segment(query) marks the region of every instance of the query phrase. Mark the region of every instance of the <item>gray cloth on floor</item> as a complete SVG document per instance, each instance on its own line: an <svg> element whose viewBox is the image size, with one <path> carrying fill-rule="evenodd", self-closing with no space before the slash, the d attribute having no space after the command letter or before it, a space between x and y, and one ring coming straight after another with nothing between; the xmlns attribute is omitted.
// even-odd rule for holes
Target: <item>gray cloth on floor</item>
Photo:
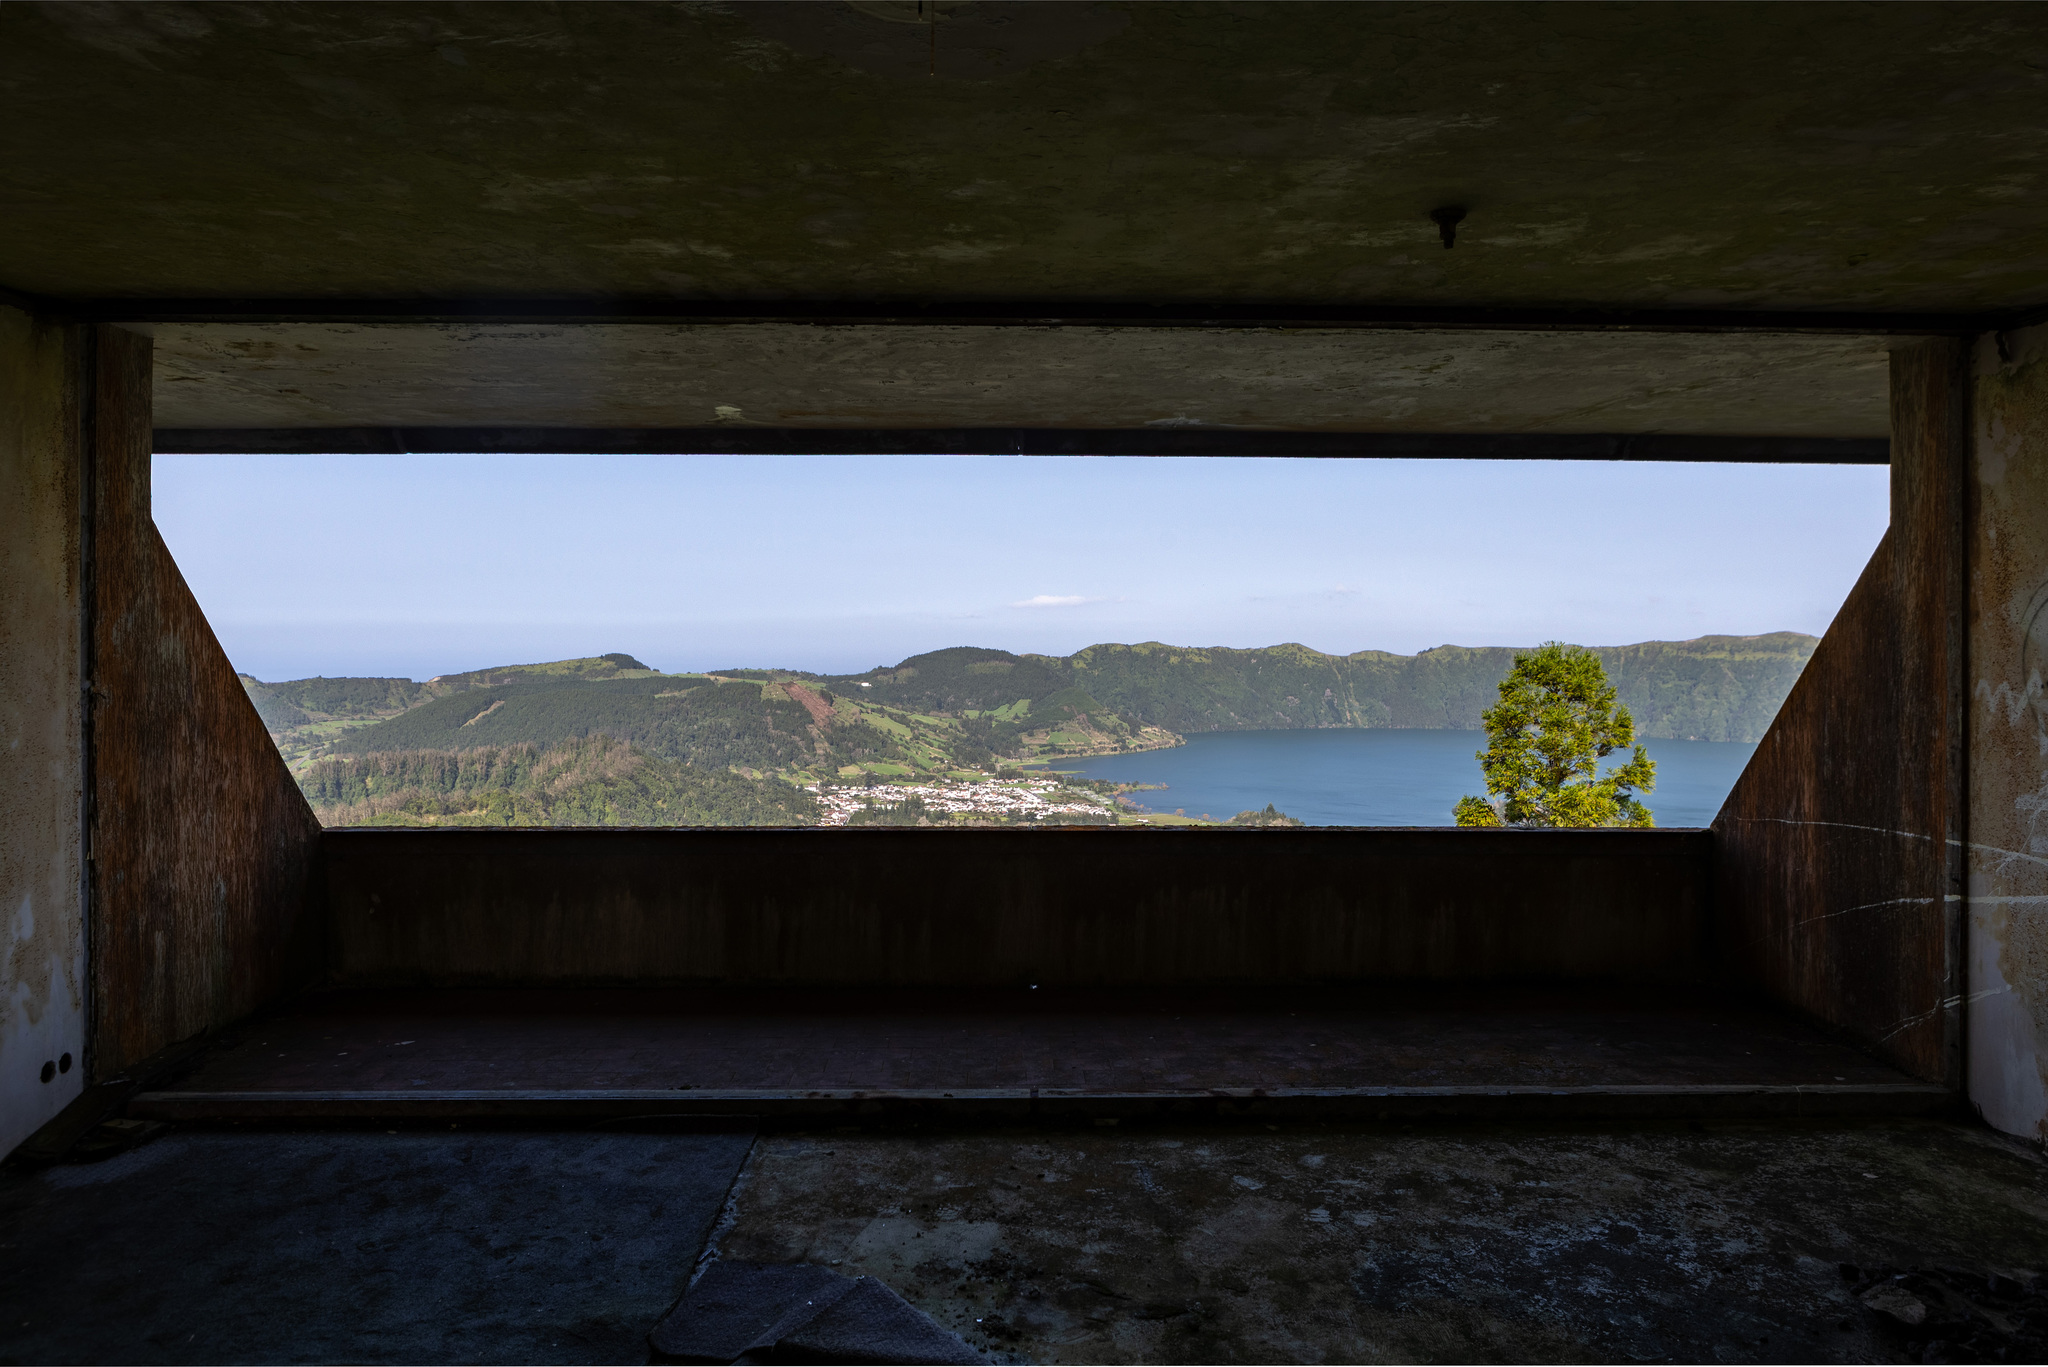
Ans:
<svg viewBox="0 0 2048 1367"><path fill-rule="evenodd" d="M768 1264L715 1260L648 1337L653 1350L666 1357L700 1362L731 1363L751 1353L850 1363L980 1364L986 1359L872 1277L850 1277L811 1264Z"/></svg>

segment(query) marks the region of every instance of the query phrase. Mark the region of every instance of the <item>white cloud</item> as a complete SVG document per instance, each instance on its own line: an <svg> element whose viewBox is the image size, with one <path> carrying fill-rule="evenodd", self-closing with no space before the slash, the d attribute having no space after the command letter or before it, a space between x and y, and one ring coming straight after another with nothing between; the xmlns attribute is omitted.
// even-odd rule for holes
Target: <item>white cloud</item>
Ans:
<svg viewBox="0 0 2048 1367"><path fill-rule="evenodd" d="M1019 608L1049 608L1070 607L1104 601L1102 598L1073 595L1056 595L1040 594L1028 599L1013 603L1011 606Z"/></svg>

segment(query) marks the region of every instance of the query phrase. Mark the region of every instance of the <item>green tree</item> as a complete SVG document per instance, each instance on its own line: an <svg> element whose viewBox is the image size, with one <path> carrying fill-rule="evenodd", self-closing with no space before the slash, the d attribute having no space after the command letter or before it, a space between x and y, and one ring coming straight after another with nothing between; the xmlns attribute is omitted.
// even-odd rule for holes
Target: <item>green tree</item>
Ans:
<svg viewBox="0 0 2048 1367"><path fill-rule="evenodd" d="M1482 714L1489 745L1479 753L1490 799L1466 795L1453 810L1459 826L1590 827L1652 827L1652 813L1634 795L1654 788L1655 765L1635 738L1634 722L1627 708L1616 705L1616 692L1596 654L1553 641L1515 658L1510 672L1499 684L1499 701ZM1598 763L1618 750L1630 750L1633 758L1602 776Z"/></svg>

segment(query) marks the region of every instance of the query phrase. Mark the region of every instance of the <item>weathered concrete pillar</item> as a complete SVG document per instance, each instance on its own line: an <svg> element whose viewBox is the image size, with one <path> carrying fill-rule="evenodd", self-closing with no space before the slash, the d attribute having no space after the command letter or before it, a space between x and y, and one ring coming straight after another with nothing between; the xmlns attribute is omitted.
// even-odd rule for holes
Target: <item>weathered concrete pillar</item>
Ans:
<svg viewBox="0 0 2048 1367"><path fill-rule="evenodd" d="M6 930L0 945L0 1155L10 1151L79 1094L86 1074L87 1012L84 916L83 803L86 777L82 713L82 541L85 529L82 384L86 330L43 322L22 311L0 305L0 914Z"/></svg>
<svg viewBox="0 0 2048 1367"><path fill-rule="evenodd" d="M2048 889L2048 639L2048 325L1980 339L1974 353L1969 623L1967 1010L1969 1094L1988 1122L2008 1132L2048 1142Z"/></svg>

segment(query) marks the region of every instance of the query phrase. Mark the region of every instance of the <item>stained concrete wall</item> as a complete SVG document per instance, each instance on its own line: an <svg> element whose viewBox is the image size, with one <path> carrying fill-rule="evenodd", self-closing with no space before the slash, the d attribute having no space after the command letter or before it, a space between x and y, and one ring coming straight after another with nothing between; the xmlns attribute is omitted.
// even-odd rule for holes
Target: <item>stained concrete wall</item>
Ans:
<svg viewBox="0 0 2048 1367"><path fill-rule="evenodd" d="M105 327L98 331L95 443L95 881L91 923L95 1078L247 1014L315 972L319 946L312 877L320 832L313 816L150 518L151 343L132 333Z"/></svg>
<svg viewBox="0 0 2048 1367"><path fill-rule="evenodd" d="M84 769L81 727L80 539L81 535L77 330L42 324L21 311L0 306L0 915L6 954L0 965L0 1154L7 1153L78 1094L85 1076L86 1015L81 824ZM71 1064L43 1081L44 1065Z"/></svg>
<svg viewBox="0 0 2048 1367"><path fill-rule="evenodd" d="M1912 344L1892 356L1892 524L1715 821L1717 929L1727 961L1740 977L1841 1032L1916 1076L1960 1087L1962 1079L1961 942L1963 543L1968 374L1960 342Z"/></svg>
<svg viewBox="0 0 2048 1367"><path fill-rule="evenodd" d="M2009 1132L2048 1141L2048 891L2048 629L2048 326L1980 339L1974 355L1970 633L1968 924L1969 1094L1989 1122Z"/></svg>
<svg viewBox="0 0 2048 1367"><path fill-rule="evenodd" d="M861 985L1111 985L1379 979L1613 978L1628 981L1697 981L1714 971L1708 950L1709 838L1703 831L1491 831L767 830L340 830L325 834L333 979L351 984L517 984L688 981Z"/></svg>
<svg viewBox="0 0 2048 1367"><path fill-rule="evenodd" d="M388 426L931 428L1143 428L1149 425L1339 432L1626 433L1881 437L1887 434L1885 343L1875 336L1497 332L1325 328L755 324L554 324L173 323L156 328L158 426L203 429Z"/></svg>

